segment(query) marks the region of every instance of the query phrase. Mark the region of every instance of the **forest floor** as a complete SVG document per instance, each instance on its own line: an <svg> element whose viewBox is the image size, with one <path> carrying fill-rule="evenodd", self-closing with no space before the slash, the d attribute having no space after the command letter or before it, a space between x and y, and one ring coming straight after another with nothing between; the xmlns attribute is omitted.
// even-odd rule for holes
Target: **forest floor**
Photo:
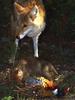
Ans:
<svg viewBox="0 0 75 100"><path fill-rule="evenodd" d="M13 46L12 42L9 42L9 40L4 38L3 37L0 41L0 98L3 98L5 95L6 97L13 96L14 98L14 100L30 100L34 99L35 100L35 98L40 97L41 99L42 100L44 99L58 100L58 99L59 98L52 94L52 91L46 90L43 89L38 87L38 89L32 88L27 88L27 90L22 91L20 90L26 89L24 86L23 82L16 79L18 78L14 75L16 75L18 70L22 70L24 74L23 79L25 80L30 77L43 77L49 80L51 80L55 81L58 86L62 90L64 89L66 92L64 97L63 95L63 100L74 100L75 96L75 49L75 43L70 41L64 41L62 40L58 42L59 41L56 41L50 37L44 36L43 35L40 37L39 44L39 58L34 58L33 55L32 41L31 39L26 37L26 38L21 41L20 40L20 45L17 54L16 60L14 66L13 65L8 63L8 61L11 55L11 53L13 50ZM62 96L61 94L59 99L62 100ZM28 98L28 99L26 98L27 96ZM44 97L43 99L41 98ZM52 41L53 40L55 41Z"/></svg>

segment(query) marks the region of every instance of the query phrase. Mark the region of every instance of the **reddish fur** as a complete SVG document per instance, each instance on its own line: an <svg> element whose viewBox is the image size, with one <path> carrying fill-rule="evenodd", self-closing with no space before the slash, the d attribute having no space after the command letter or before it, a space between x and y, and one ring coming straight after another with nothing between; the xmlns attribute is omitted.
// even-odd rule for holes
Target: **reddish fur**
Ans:
<svg viewBox="0 0 75 100"><path fill-rule="evenodd" d="M40 3L39 0L27 0L29 1L25 2L25 4L23 4L15 3L15 5L19 12L20 11L19 13L21 14L25 14L25 15L29 13L34 6L37 5L39 8L41 12L42 10L42 12L45 18L45 10L43 4ZM22 12L19 7L20 6L24 8L24 10L22 10Z"/></svg>

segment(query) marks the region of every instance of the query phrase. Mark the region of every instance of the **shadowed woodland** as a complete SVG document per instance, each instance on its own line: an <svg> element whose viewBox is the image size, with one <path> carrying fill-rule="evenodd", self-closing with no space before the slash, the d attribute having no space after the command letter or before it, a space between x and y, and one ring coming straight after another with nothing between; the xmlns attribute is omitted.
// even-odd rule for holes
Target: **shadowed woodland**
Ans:
<svg viewBox="0 0 75 100"><path fill-rule="evenodd" d="M34 58L33 54L33 50L32 39L27 37L23 38L25 39L20 40L18 51L16 56L15 65L9 64L9 59L11 56L14 50L15 45L14 44L14 40L13 31L11 27L11 22L13 14L14 7L13 5L14 1L12 0L7 0L9 1L4 0L2 1L0 0L0 99L3 100L33 100L38 100L38 98L39 96L42 100L47 98L52 100L58 100L58 96L60 96L61 99L64 95L63 100L68 100L70 97L70 100L74 100L75 92L75 0L43 0L46 11L46 25L45 29L41 35L40 34L39 43L39 58ZM59 95L57 96L52 93L52 89L44 89L44 87L41 87L37 85L35 87L36 82L33 82L33 80L37 81L38 80L37 77L43 77L56 83L57 85L60 89ZM23 76L20 76L22 77L19 76L20 79L18 79L18 72L21 72L19 71L23 72ZM25 86L26 81L29 86L25 88L26 84ZM32 83L34 83L34 87L32 87ZM61 91L65 91L64 93L62 92L61 94ZM21 81L21 77L24 79L22 80ZM26 0L22 0L22 2L24 1ZM31 83L30 81L31 79Z"/></svg>

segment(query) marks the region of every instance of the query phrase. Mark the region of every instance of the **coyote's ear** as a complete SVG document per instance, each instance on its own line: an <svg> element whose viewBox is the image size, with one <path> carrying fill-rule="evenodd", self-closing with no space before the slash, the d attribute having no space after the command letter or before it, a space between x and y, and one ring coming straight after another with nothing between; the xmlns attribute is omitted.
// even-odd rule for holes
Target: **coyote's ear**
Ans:
<svg viewBox="0 0 75 100"><path fill-rule="evenodd" d="M21 14L25 12L25 8L16 2L14 4L16 10L18 14Z"/></svg>

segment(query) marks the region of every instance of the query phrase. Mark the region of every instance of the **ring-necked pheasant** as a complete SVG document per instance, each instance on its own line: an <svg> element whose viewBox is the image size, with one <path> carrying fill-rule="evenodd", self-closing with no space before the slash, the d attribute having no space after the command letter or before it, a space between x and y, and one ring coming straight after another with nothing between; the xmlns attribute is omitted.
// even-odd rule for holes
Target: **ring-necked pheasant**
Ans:
<svg viewBox="0 0 75 100"><path fill-rule="evenodd" d="M25 1L25 3L23 2L24 3L16 2L14 3L15 11L16 26L16 41L15 39L16 47L16 51L18 47L18 44L19 40L24 38L26 36L31 37L33 41L34 55L34 57L38 57L38 39L43 30L44 30L45 26L45 11L44 4L43 6L42 0L29 0Z"/></svg>

